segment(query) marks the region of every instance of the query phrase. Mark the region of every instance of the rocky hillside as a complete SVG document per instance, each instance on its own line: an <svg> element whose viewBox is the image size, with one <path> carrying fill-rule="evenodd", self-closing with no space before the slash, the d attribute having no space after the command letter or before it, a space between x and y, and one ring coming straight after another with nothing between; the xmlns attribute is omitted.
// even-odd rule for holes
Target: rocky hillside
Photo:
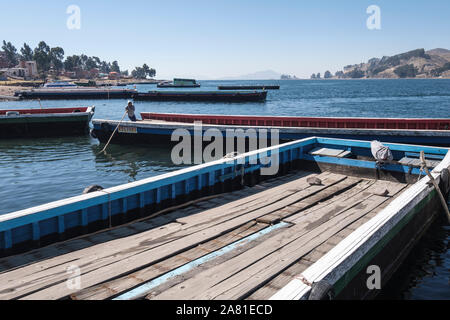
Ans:
<svg viewBox="0 0 450 320"><path fill-rule="evenodd" d="M346 66L343 71L338 71L333 78L450 78L450 50L444 49L435 49L427 51L423 49L419 49L396 55L390 57L386 56L380 59L376 58L371 59L366 63Z"/></svg>

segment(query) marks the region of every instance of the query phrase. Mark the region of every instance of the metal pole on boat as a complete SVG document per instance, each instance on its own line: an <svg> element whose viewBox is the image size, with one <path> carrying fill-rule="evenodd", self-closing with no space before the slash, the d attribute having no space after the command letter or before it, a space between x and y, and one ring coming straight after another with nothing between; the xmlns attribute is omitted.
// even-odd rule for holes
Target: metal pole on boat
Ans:
<svg viewBox="0 0 450 320"><path fill-rule="evenodd" d="M121 120L119 122L112 134L104 148L96 155L98 155L104 152L105 152L111 141L113 137L118 129L120 125L123 121L127 113L127 111L125 111L124 115L123 115Z"/></svg>
<svg viewBox="0 0 450 320"><path fill-rule="evenodd" d="M41 100L42 99L38 99L39 105L40 103L40 108L43 109L42 107Z"/></svg>
<svg viewBox="0 0 450 320"><path fill-rule="evenodd" d="M450 222L450 212L445 199L437 183L427 167L425 157L424 151L420 151L420 158L422 167L425 171L430 180L434 186L438 194L448 218L449 224Z"/></svg>

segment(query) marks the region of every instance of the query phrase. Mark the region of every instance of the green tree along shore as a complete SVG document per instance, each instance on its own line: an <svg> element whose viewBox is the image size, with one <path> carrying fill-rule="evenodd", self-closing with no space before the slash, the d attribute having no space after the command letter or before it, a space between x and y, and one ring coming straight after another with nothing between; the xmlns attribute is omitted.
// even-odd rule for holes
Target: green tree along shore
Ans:
<svg viewBox="0 0 450 320"><path fill-rule="evenodd" d="M34 50L26 43L24 43L19 53L15 46L10 42L3 41L1 50L4 51L6 59L8 63L8 67L15 67L19 62L19 60L31 61L32 60L36 61L37 67L41 78L46 78L51 70L58 76L63 71L77 71L75 70L89 71L97 68L100 73L107 74L111 72L116 72L126 76L130 75L128 70L121 70L118 61L109 62L102 60L98 57L94 56L88 56L84 54L78 55L74 55L65 57L65 52L63 48L59 47L51 47L42 40ZM145 64L141 67L137 67L130 73L133 77L141 79L156 76L156 70Z"/></svg>

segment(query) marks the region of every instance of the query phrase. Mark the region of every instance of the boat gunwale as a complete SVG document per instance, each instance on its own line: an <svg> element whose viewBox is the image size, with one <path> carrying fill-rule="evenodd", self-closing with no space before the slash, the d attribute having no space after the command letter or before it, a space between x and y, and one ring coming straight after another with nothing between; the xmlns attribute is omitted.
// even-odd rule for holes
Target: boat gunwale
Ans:
<svg viewBox="0 0 450 320"><path fill-rule="evenodd" d="M252 120L265 119L272 119L279 120L277 119L288 120L296 120L300 119L311 120L355 120L359 121L364 120L386 120L390 121L407 120L414 120L449 121L450 118L390 118L368 117L309 117L276 116L254 115L235 115L213 114L198 114L176 113L164 113L146 112L142 112L141 115L145 114L161 116L200 117L217 117L227 119L234 119L251 118ZM154 120L153 118L148 120Z"/></svg>
<svg viewBox="0 0 450 320"><path fill-rule="evenodd" d="M437 135L450 136L450 130L417 129L392 129L342 128L329 128L307 127L293 127L271 126L244 125L230 124L208 124L199 122L203 127L214 128L219 128L230 129L228 128L268 129L266 128L281 130L285 133L300 133L304 132L312 135L313 136L319 136L322 134L337 134L361 132L365 134L376 133L374 134L387 133L384 135L410 135L415 132L417 136L426 133L430 133L431 136ZM152 126L158 128L166 128L171 129L183 127L194 127L195 123L175 122L160 120L145 119L137 122L125 121L121 122L121 126L133 126L143 128ZM102 123L115 124L119 122L118 120L95 119L92 124L100 124Z"/></svg>
<svg viewBox="0 0 450 320"><path fill-rule="evenodd" d="M33 118L38 118L61 117L74 117L87 116L92 117L95 112L95 106L88 106L90 107L72 108L61 108L64 109L69 109L74 110L71 112L64 112L56 113L58 112L50 113L20 113L21 109L9 110L0 110L0 112L4 111L9 112L15 112L15 111L19 112L19 115L11 115L7 116L6 114L0 114L0 120L5 119L10 119ZM78 109L85 109L85 111L75 112ZM27 109L23 109L23 111L28 111L33 109ZM41 110L39 109L35 109L33 110Z"/></svg>

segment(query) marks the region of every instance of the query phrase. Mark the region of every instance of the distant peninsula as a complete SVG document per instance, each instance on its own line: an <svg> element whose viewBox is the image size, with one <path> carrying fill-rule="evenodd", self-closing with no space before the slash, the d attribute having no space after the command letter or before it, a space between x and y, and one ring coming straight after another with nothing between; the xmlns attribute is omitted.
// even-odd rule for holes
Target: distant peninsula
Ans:
<svg viewBox="0 0 450 320"><path fill-rule="evenodd" d="M338 71L333 76L330 71L326 71L322 77L320 73L311 75L311 79L367 79L374 78L385 79L408 78L450 78L450 50L439 48L431 50L419 49L399 54L392 56L385 56L381 58L372 58L366 63L345 66L342 71Z"/></svg>

